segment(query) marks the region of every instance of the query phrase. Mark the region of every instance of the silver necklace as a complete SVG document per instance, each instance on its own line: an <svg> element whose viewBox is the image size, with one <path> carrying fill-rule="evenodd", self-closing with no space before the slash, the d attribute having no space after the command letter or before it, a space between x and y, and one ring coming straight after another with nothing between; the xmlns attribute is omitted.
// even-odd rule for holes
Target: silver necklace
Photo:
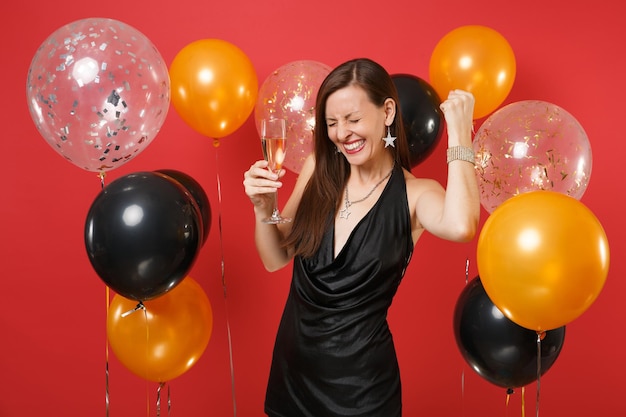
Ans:
<svg viewBox="0 0 626 417"><path fill-rule="evenodd" d="M374 186L364 197L358 200L354 201L350 201L349 196L348 190L348 186L346 185L345 195L344 200L344 209L340 210L339 214L340 218L346 219L347 220L351 213L348 209L354 204L365 201L369 197L370 197L380 184L382 184L385 180L389 178L393 171L393 166L392 168L385 177L384 177L378 182Z"/></svg>

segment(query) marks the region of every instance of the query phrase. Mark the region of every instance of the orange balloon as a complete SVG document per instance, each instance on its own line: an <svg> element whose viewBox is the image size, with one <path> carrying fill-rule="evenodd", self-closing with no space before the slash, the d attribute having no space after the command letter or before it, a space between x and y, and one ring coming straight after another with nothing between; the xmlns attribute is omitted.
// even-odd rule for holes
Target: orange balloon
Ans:
<svg viewBox="0 0 626 417"><path fill-rule="evenodd" d="M137 301L128 299L117 294L112 298L107 319L107 334L110 345L114 354L125 367L141 378L156 382L167 382L183 374L197 362L203 353L211 336L213 321L212 310L208 298L200 285L190 277L186 277L181 283L160 297L144 302L145 309L139 309L123 317L124 313L132 311L138 305Z"/></svg>
<svg viewBox="0 0 626 417"><path fill-rule="evenodd" d="M477 25L470 25L457 28L448 33L438 42L431 56L429 67L430 83L444 101L451 90L460 89L473 93L475 98L474 119L482 118L498 108L507 97L513 85L516 73L516 62L514 53L509 43L500 33L488 27Z"/></svg>
<svg viewBox="0 0 626 417"><path fill-rule="evenodd" d="M205 39L193 42L184 47L175 57L169 70L171 84L172 104L183 120L196 131L210 138L221 138L232 133L240 127L250 115L255 105L258 92L258 79L254 68L248 57L237 47L229 42L217 39Z"/></svg>
<svg viewBox="0 0 626 417"><path fill-rule="evenodd" d="M479 236L477 250L477 266L485 291L496 306L511 320L521 326L535 331L544 331L558 328L567 324L585 312L596 299L604 285L609 269L609 245L602 225L589 209L573 197L553 191L534 191L512 197L496 208L486 221Z"/></svg>

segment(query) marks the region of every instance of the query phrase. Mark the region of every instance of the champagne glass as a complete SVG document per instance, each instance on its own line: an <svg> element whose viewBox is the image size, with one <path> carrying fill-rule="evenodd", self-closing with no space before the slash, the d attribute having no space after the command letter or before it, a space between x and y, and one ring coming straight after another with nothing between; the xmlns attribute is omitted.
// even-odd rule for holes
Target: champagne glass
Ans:
<svg viewBox="0 0 626 417"><path fill-rule="evenodd" d="M280 171L285 157L286 147L286 120L278 118L261 119L261 139L264 158L268 163L268 170L276 173ZM263 219L263 222L269 224L275 224L291 222L292 218L286 218L281 216L278 207L277 191L274 195L274 205L272 214L269 218Z"/></svg>

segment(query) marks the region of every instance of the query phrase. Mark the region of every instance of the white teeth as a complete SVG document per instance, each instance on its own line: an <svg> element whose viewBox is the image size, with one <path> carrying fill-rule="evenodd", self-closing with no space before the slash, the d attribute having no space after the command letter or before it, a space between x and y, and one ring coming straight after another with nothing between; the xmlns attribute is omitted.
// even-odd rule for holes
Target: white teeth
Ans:
<svg viewBox="0 0 626 417"><path fill-rule="evenodd" d="M348 150L354 150L362 146L363 141L356 141L358 142L348 143L344 144L344 147Z"/></svg>

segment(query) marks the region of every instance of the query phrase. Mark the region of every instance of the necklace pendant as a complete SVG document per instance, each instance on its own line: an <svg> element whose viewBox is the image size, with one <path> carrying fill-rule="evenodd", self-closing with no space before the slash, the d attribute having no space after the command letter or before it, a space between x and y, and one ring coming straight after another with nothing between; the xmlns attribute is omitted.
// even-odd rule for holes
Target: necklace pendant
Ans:
<svg viewBox="0 0 626 417"><path fill-rule="evenodd" d="M349 210L349 208L353 203L349 200L348 195L348 190L346 186L346 188L344 202L344 209L340 210L339 213L339 217L347 220L351 213Z"/></svg>
<svg viewBox="0 0 626 417"><path fill-rule="evenodd" d="M392 167L388 174L375 184L373 188L362 198L358 200L354 201L350 201L348 193L348 188L347 184L345 189L344 204L344 209L339 211L339 217L347 220L351 213L349 209L351 205L362 202L369 198L377 188L379 186L387 179L390 177L393 171L394 167Z"/></svg>

